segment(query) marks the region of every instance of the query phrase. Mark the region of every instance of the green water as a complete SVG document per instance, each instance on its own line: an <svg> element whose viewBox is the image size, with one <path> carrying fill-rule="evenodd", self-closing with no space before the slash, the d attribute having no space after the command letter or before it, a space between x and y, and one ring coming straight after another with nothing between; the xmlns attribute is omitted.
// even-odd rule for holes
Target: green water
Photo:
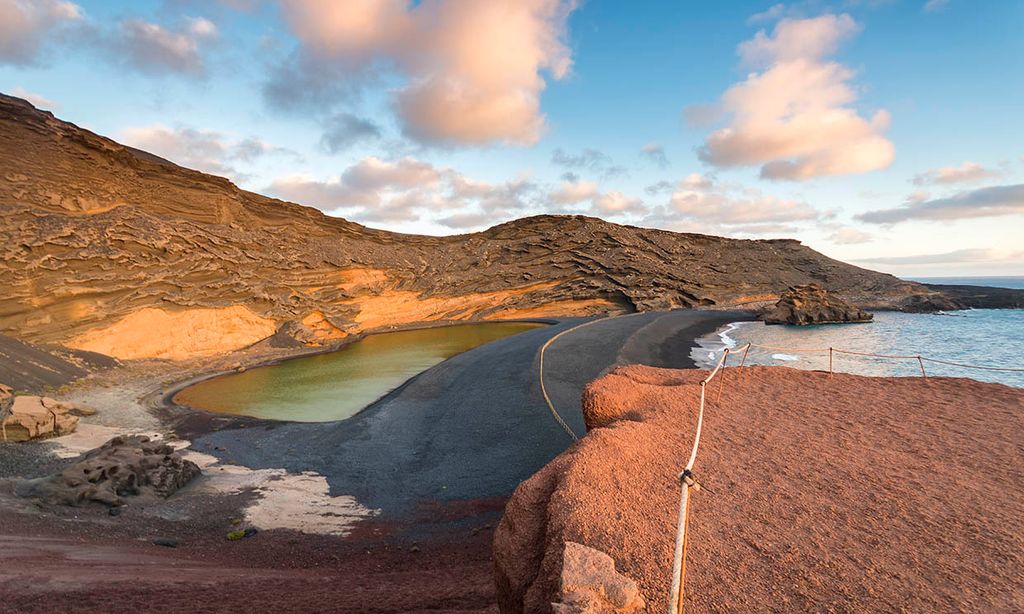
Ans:
<svg viewBox="0 0 1024 614"><path fill-rule="evenodd" d="M494 340L543 326L535 323L481 323L396 332L371 335L334 352L289 360L278 364L222 376L186 388L174 396L174 403L214 412L271 419L310 422L330 421L348 418L416 375L452 356Z"/></svg>

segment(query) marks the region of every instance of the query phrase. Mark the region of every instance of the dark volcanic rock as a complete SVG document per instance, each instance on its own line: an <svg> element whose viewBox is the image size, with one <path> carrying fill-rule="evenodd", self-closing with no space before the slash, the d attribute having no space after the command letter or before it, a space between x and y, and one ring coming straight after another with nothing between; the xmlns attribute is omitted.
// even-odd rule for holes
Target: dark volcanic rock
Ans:
<svg viewBox="0 0 1024 614"><path fill-rule="evenodd" d="M167 443L151 440L145 436L114 437L102 446L83 455L80 460L57 474L35 480L26 480L18 485L17 492L21 496L38 498L50 503L69 505L79 505L89 502L97 502L112 506L122 505L124 496L168 497L201 473L200 467L184 458Z"/></svg>
<svg viewBox="0 0 1024 614"><path fill-rule="evenodd" d="M791 287L780 299L773 309L762 317L766 324L784 324L801 325L835 323L870 322L873 316L859 308L848 304L830 293L816 283Z"/></svg>
<svg viewBox="0 0 1024 614"><path fill-rule="evenodd" d="M899 307L899 310L910 313L934 313L940 311L960 310L966 308L965 304L945 294L934 292L936 293L913 295L904 300Z"/></svg>

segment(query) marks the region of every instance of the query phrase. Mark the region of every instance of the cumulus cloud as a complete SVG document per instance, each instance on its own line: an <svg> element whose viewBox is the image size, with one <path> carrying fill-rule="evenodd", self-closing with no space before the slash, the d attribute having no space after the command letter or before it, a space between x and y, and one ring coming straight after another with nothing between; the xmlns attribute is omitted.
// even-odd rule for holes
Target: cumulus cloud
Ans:
<svg viewBox="0 0 1024 614"><path fill-rule="evenodd" d="M932 199L925 193L914 193L901 207L866 212L855 217L861 221L879 224L891 224L909 220L951 220L1024 214L1024 183L1013 185L992 186L958 193L948 197Z"/></svg>
<svg viewBox="0 0 1024 614"><path fill-rule="evenodd" d="M870 234L854 228L847 227L843 227L836 230L829 238L832 243L841 245L852 244L859 244L871 241L873 238Z"/></svg>
<svg viewBox="0 0 1024 614"><path fill-rule="evenodd" d="M648 160L663 169L669 167L669 161L665 152L664 147L656 143L648 143L641 148L641 155Z"/></svg>
<svg viewBox="0 0 1024 614"><path fill-rule="evenodd" d="M359 87L373 69L390 68L406 78L406 83L395 89L393 101L405 134L421 142L448 144L482 144L500 142L530 145L538 142L546 127L540 108L540 96L546 85L545 74L559 80L569 73L572 55L564 42L567 17L575 8L575 0L426 0L414 4L404 0L359 0L342 4L329 0L282 0L282 12L290 28L300 42L300 50L279 69L264 90L270 102L279 107L301 104L327 104Z"/></svg>
<svg viewBox="0 0 1024 614"><path fill-rule="evenodd" d="M888 111L880 110L866 120L851 105L857 97L849 82L855 73L839 63L825 59L860 30L859 25L847 14L803 19L783 19L777 23L771 35L763 31L739 46L738 51L745 64L756 69L744 81L728 88L716 106L719 112L731 118L729 125L712 132L698 152L703 161L721 167L761 165L761 177L769 179L802 180L820 176L867 172L888 167L894 156L894 147L884 136L890 121Z"/></svg>
<svg viewBox="0 0 1024 614"><path fill-rule="evenodd" d="M250 163L267 155L282 154L297 157L291 150L273 146L259 139L251 138L235 140L219 132L202 130L181 126L172 128L160 125L129 127L121 132L121 140L128 145L159 156L185 167L239 180L247 177L234 167L237 162Z"/></svg>
<svg viewBox="0 0 1024 614"><path fill-rule="evenodd" d="M939 167L914 176L911 182L917 185L942 184L969 183L999 177L1002 173L985 167L977 162L965 161L960 166Z"/></svg>
<svg viewBox="0 0 1024 614"><path fill-rule="evenodd" d="M334 115L325 122L325 128L321 140L321 147L326 151L333 154L346 150L358 143L379 140L383 135L383 131L378 125L367 119L343 112Z"/></svg>
<svg viewBox="0 0 1024 614"><path fill-rule="evenodd" d="M317 207L333 215L339 215L366 222L402 222L415 221L427 216L443 225L454 228L472 228L511 217L536 200L539 188L523 177L497 184L471 179L454 170L410 157L392 161L369 157L354 164L335 177L324 179L301 175L279 177L266 188L268 192L281 198Z"/></svg>
<svg viewBox="0 0 1024 614"><path fill-rule="evenodd" d="M587 209L583 211L579 209L567 208L565 212L578 213L584 212L592 215L605 216L614 216L626 214L641 214L647 212L647 208L641 199L628 196L620 191L613 191L603 192L595 182L578 180L578 178L571 178L562 182L557 189L547 194L547 201L552 204L569 206L587 203Z"/></svg>
<svg viewBox="0 0 1024 614"><path fill-rule="evenodd" d="M601 195L593 200L593 209L602 214L611 215L625 213L639 213L645 211L645 207L640 199L627 196L621 192L617 191L612 191Z"/></svg>
<svg viewBox="0 0 1024 614"><path fill-rule="evenodd" d="M139 19L125 19L120 22L117 29L110 33L106 41L112 53L132 67L144 72L155 74L172 73L203 75L206 70L203 57L203 50L218 38L218 29L214 23L204 18L190 18L174 30Z"/></svg>
<svg viewBox="0 0 1024 614"><path fill-rule="evenodd" d="M667 204L652 211L647 221L672 228L719 234L775 234L793 232L796 224L821 220L828 217L804 202L779 198L765 194L761 190L731 183L719 182L708 176L695 173L674 184ZM656 183L657 192L663 192L665 187Z"/></svg>
<svg viewBox="0 0 1024 614"><path fill-rule="evenodd" d="M26 90L21 86L17 86L11 91L12 95L26 100L39 108L51 110L55 110L60 108L60 104L39 94L34 93Z"/></svg>
<svg viewBox="0 0 1024 614"><path fill-rule="evenodd" d="M69 25L83 21L83 14L79 6L72 2L56 0L0 0L0 64L29 65L38 60L47 39Z"/></svg>
<svg viewBox="0 0 1024 614"><path fill-rule="evenodd" d="M597 183L586 181L563 181L559 189L549 194L548 199L552 202L558 204L575 204L584 201L594 199L600 195L600 191Z"/></svg>

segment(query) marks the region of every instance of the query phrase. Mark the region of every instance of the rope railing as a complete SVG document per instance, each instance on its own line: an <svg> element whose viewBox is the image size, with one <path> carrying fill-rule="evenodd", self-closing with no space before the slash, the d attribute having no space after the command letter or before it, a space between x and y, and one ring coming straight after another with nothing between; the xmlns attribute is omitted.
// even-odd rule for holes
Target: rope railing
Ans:
<svg viewBox="0 0 1024 614"><path fill-rule="evenodd" d="M971 369L1007 372L1024 372L1023 368L998 367L973 365L924 357L920 355L892 355L861 352L830 347L826 348L787 348L748 343L739 348L726 348L712 370L700 383L700 394L695 435L689 458L678 478L681 484L680 507L677 523L670 597L669 614L681 614L683 610L683 589L685 577L685 563L689 516L690 490L699 491L701 487L699 482L695 479L692 470L695 464L703 428L703 422L706 405L706 390L709 383L726 368L730 353L744 352L739 366L745 366L750 348L756 348L797 353L829 353L829 375L833 375L833 354L838 353L859 356L918 361L922 376L927 378L924 363L929 362ZM724 381L718 392L717 403L724 385Z"/></svg>

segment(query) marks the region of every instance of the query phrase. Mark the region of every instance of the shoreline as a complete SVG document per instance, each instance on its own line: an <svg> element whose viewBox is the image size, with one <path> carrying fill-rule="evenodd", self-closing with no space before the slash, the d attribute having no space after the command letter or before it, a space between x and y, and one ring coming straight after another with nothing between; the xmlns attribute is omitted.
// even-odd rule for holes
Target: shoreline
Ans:
<svg viewBox="0 0 1024 614"><path fill-rule="evenodd" d="M743 321L731 322L695 339L698 368L708 368L716 362L723 349L741 347L748 342L771 347L767 349L751 348L747 365L786 366L813 370L828 369L828 347L835 348L834 368L839 372L881 377L916 377L922 372L916 356L923 357L926 375L968 379L1023 388L1024 380L1014 369L1024 368L1024 363L1008 349L1024 342L1017 323L1024 323L1024 309L971 309L949 314L933 313L880 312L874 323L860 323L855 327L848 327L843 323L808 326L750 326ZM857 353L876 354L880 357L856 356ZM950 362L968 366L944 364Z"/></svg>

